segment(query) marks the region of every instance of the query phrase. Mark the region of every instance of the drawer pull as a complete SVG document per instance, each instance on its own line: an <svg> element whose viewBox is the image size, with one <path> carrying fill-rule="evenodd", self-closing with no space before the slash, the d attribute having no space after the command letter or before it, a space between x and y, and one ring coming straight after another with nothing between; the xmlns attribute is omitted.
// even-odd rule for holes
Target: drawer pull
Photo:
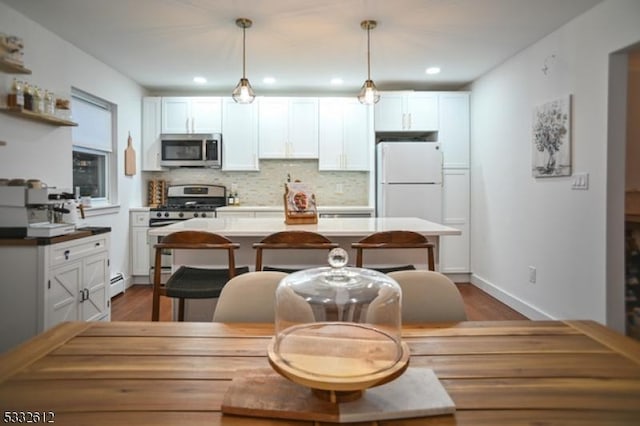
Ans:
<svg viewBox="0 0 640 426"><path fill-rule="evenodd" d="M98 247L102 244L100 242L96 242L95 245L95 247Z"/></svg>
<svg viewBox="0 0 640 426"><path fill-rule="evenodd" d="M64 253L65 260L69 260L70 252L70 250L65 250Z"/></svg>

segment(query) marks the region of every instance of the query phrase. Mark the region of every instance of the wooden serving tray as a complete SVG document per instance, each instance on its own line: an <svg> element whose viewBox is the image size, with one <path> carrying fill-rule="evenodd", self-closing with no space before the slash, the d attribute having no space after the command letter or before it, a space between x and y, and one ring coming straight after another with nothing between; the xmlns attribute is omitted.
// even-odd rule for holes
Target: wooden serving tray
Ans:
<svg viewBox="0 0 640 426"><path fill-rule="evenodd" d="M334 403L315 397L310 389L289 381L274 372L263 370L250 371L245 377L234 378L223 399L221 409L223 413L246 416L340 423L373 421L449 414L455 412L455 404L431 369L409 368L397 379L384 385L366 390L361 398L355 401Z"/></svg>

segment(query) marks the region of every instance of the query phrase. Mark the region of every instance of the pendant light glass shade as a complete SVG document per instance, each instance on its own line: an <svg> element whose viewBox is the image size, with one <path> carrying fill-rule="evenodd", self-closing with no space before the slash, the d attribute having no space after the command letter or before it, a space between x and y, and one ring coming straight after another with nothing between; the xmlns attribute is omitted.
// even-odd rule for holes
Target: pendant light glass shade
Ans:
<svg viewBox="0 0 640 426"><path fill-rule="evenodd" d="M242 77L232 93L232 97L235 102L245 104L251 103L255 98L255 94L246 76L246 28L251 27L252 21L245 18L238 18L236 21L236 25L243 29L243 72Z"/></svg>
<svg viewBox="0 0 640 426"><path fill-rule="evenodd" d="M235 102L240 103L251 103L255 98L255 94L249 82L249 80L243 77L240 80L238 84L232 92L232 96Z"/></svg>
<svg viewBox="0 0 640 426"><path fill-rule="evenodd" d="M379 101L380 97L379 93L375 84L371 78L370 68L370 30L375 28L377 26L377 22L372 20L366 20L361 22L361 28L367 30L367 78L362 87L358 96L359 103L370 105L377 103Z"/></svg>
<svg viewBox="0 0 640 426"><path fill-rule="evenodd" d="M363 85L359 93L358 98L360 103L369 105L379 102L380 97L379 93L373 81L371 80L366 80Z"/></svg>

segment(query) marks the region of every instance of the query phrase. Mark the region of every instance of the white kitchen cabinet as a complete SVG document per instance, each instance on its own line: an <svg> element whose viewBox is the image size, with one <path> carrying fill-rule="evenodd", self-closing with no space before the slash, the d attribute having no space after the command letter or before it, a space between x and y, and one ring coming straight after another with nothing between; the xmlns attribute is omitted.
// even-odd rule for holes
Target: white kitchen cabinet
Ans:
<svg viewBox="0 0 640 426"><path fill-rule="evenodd" d="M109 288L110 278L109 257L110 233L103 233L70 240L58 237L51 240L61 239L64 241L50 244L10 245L0 246L0 268L3 272L3 289L9 297L0 298L0 333L3 337L0 341L0 353L64 321L91 320L110 321L110 305Z"/></svg>
<svg viewBox="0 0 640 426"><path fill-rule="evenodd" d="M78 261L68 263L51 269L46 291L45 316L45 330L64 321L86 320L84 321L106 320L105 313L108 309L109 302L108 289L109 291L108 255L105 251Z"/></svg>
<svg viewBox="0 0 640 426"><path fill-rule="evenodd" d="M150 266L150 251L147 233L148 234L150 214L148 211L132 211L130 214L131 247L130 245L132 271L131 272L133 276L149 276Z"/></svg>
<svg viewBox="0 0 640 426"><path fill-rule="evenodd" d="M375 131L434 131L438 130L438 92L402 92L381 92L379 102L374 105L374 121Z"/></svg>
<svg viewBox="0 0 640 426"><path fill-rule="evenodd" d="M440 142L443 153L443 168L469 168L470 163L469 158L470 125L469 124L469 92L439 92L439 120L438 141Z"/></svg>
<svg viewBox="0 0 640 426"><path fill-rule="evenodd" d="M374 137L372 125L372 108L361 104L354 98L320 98L319 103L319 170L338 170L369 171L374 145Z"/></svg>
<svg viewBox="0 0 640 426"><path fill-rule="evenodd" d="M259 158L272 159L292 158L301 159L313 159L318 158L318 98L303 98L263 97L258 99L258 122Z"/></svg>
<svg viewBox="0 0 640 426"><path fill-rule="evenodd" d="M225 98L223 101L223 121L222 125L223 141L222 169L226 171L259 171L258 150L258 106L256 102L249 104L241 104L237 103L231 98Z"/></svg>
<svg viewBox="0 0 640 426"><path fill-rule="evenodd" d="M469 238L470 202L470 182L468 169L443 169L443 217L442 224L461 230L463 235L453 236L444 236L440 238L440 254L439 271L445 273L470 273L470 242Z"/></svg>
<svg viewBox="0 0 640 426"><path fill-rule="evenodd" d="M142 103L142 144L141 148L142 154L142 171L161 171L160 161L161 157L161 144L160 140L161 128L161 97L144 97Z"/></svg>
<svg viewBox="0 0 640 426"><path fill-rule="evenodd" d="M162 97L162 112L161 133L222 133L222 99L219 97Z"/></svg>
<svg viewBox="0 0 640 426"><path fill-rule="evenodd" d="M109 245L109 234L101 234L83 238L49 246L50 254L49 272L45 290L45 315L44 328L47 329L63 321L86 320L108 320L110 315L109 280L110 282L108 249Z"/></svg>

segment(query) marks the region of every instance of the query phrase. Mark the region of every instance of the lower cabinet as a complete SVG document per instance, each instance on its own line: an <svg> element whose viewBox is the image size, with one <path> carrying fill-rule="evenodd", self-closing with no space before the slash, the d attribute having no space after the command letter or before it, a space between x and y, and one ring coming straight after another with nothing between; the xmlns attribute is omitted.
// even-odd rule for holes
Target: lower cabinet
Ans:
<svg viewBox="0 0 640 426"><path fill-rule="evenodd" d="M108 252L103 252L92 256L89 256L81 260L57 267L51 269L45 292L45 330L61 322L79 320L90 321L107 319L110 301L108 294L109 284Z"/></svg>
<svg viewBox="0 0 640 426"><path fill-rule="evenodd" d="M444 236L440 238L440 256L439 271L445 273L470 273L470 252L469 225L470 207L469 196L470 182L468 169L443 169L443 211L442 224L461 230L462 234L455 236Z"/></svg>
<svg viewBox="0 0 640 426"><path fill-rule="evenodd" d="M138 276L145 276L147 281L150 273L150 248L148 240L148 234L150 214L148 211L130 211L130 222L131 226L130 230L131 240L130 250L131 256L131 275L135 277Z"/></svg>
<svg viewBox="0 0 640 426"><path fill-rule="evenodd" d="M64 321L110 321L110 297L109 292L110 276L109 257L110 233L95 235L51 244L15 245L7 244L0 246L0 268L3 274L0 302L0 353Z"/></svg>

